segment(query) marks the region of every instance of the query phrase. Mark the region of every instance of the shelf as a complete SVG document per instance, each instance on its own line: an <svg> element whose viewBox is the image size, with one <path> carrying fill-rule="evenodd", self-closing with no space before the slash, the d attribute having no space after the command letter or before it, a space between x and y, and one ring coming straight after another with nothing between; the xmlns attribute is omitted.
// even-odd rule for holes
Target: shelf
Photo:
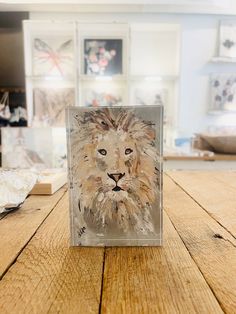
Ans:
<svg viewBox="0 0 236 314"><path fill-rule="evenodd" d="M33 75L31 76L26 76L26 79L29 79L37 81L66 81L73 82L76 80L72 77L60 76L37 76Z"/></svg>
<svg viewBox="0 0 236 314"><path fill-rule="evenodd" d="M180 77L177 75L158 75L152 76L154 75L149 76L145 75L131 75L130 78L131 81L140 81L145 80L147 82L153 82L170 81L174 81L178 79Z"/></svg>
<svg viewBox="0 0 236 314"><path fill-rule="evenodd" d="M13 93L25 93L25 88L21 87L0 87L0 93L8 92Z"/></svg>
<svg viewBox="0 0 236 314"><path fill-rule="evenodd" d="M211 62L216 63L236 63L236 58L225 57L221 57L219 56L217 57L213 57L211 60Z"/></svg>
<svg viewBox="0 0 236 314"><path fill-rule="evenodd" d="M210 115L219 115L228 114L232 114L236 115L236 109L234 110L211 110L207 112L209 116Z"/></svg>
<svg viewBox="0 0 236 314"><path fill-rule="evenodd" d="M120 75L110 76L98 76L84 75L80 75L79 78L79 80L84 81L101 82L105 82L120 81L124 81L128 79L127 76Z"/></svg>

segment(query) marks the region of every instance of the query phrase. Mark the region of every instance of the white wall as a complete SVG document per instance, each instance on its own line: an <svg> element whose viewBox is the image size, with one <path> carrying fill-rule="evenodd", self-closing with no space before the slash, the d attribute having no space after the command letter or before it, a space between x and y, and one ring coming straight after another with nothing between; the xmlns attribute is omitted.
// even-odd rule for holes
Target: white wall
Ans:
<svg viewBox="0 0 236 314"><path fill-rule="evenodd" d="M236 116L229 115L227 116L211 116L207 114L210 96L209 91L209 75L212 73L221 73L236 72L236 64L214 64L210 62L211 58L217 55L218 22L222 19L231 19L234 17L218 15L167 14L155 13L156 14L145 13L141 14L133 13L126 14L124 13L116 14L106 13L108 14L74 13L41 13L33 12L30 16L31 19L55 19L87 21L112 21L136 23L180 23L182 31L180 61L179 95L178 126L178 133L182 136L190 136L195 132L203 131L207 129L208 125L214 125L227 124L236 125Z"/></svg>
<svg viewBox="0 0 236 314"><path fill-rule="evenodd" d="M218 54L217 42L218 36L218 24L221 19L226 19L222 16L202 16L192 15L190 16L181 16L182 34L181 71L180 75L181 79L179 111L179 130L185 134L191 135L192 132L196 132L204 130L210 125L231 124L236 124L236 116L233 117L235 121L232 121L232 115L219 116L207 115L210 100L209 77L212 73L229 73L236 72L236 64L232 64L214 63L210 62L211 58Z"/></svg>

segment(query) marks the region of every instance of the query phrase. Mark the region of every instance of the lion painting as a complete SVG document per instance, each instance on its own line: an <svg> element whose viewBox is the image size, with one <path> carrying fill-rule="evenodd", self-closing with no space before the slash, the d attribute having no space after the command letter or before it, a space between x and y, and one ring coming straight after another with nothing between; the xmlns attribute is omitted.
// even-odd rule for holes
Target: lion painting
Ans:
<svg viewBox="0 0 236 314"><path fill-rule="evenodd" d="M153 220L159 199L160 172L158 168L159 153L156 147L156 131L151 123L143 120L135 114L132 109L110 108L99 108L101 109L84 110L74 115L74 125L70 132L71 158L71 172L73 176L73 189L77 198L75 203L83 218L84 222L90 230L96 230L103 234L110 233L114 231L129 234L135 233L141 235L155 234L155 229Z"/></svg>

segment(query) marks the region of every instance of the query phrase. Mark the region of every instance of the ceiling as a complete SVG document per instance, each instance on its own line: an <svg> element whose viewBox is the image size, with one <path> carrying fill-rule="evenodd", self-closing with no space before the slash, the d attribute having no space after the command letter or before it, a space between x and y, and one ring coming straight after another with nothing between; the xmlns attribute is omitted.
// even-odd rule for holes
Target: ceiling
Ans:
<svg viewBox="0 0 236 314"><path fill-rule="evenodd" d="M0 11L29 11L34 12L38 11L42 12L46 12L50 11L55 12L112 12L143 12L188 13L217 14L223 14L236 15L236 0L23 0L0 0Z"/></svg>

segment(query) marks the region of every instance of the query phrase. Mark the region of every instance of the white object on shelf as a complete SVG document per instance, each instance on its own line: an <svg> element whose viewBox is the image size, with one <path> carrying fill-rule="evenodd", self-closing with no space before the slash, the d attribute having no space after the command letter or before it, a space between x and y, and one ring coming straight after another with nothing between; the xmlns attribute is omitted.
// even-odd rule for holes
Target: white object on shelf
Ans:
<svg viewBox="0 0 236 314"><path fill-rule="evenodd" d="M2 166L6 168L31 168L33 167L39 170L50 168L66 168L66 132L65 128L37 128L17 127L11 128L7 127L1 129L2 141Z"/></svg>
<svg viewBox="0 0 236 314"><path fill-rule="evenodd" d="M236 58L236 21L234 20L222 20L220 23L220 30L219 49L219 55L223 57L230 58Z"/></svg>

